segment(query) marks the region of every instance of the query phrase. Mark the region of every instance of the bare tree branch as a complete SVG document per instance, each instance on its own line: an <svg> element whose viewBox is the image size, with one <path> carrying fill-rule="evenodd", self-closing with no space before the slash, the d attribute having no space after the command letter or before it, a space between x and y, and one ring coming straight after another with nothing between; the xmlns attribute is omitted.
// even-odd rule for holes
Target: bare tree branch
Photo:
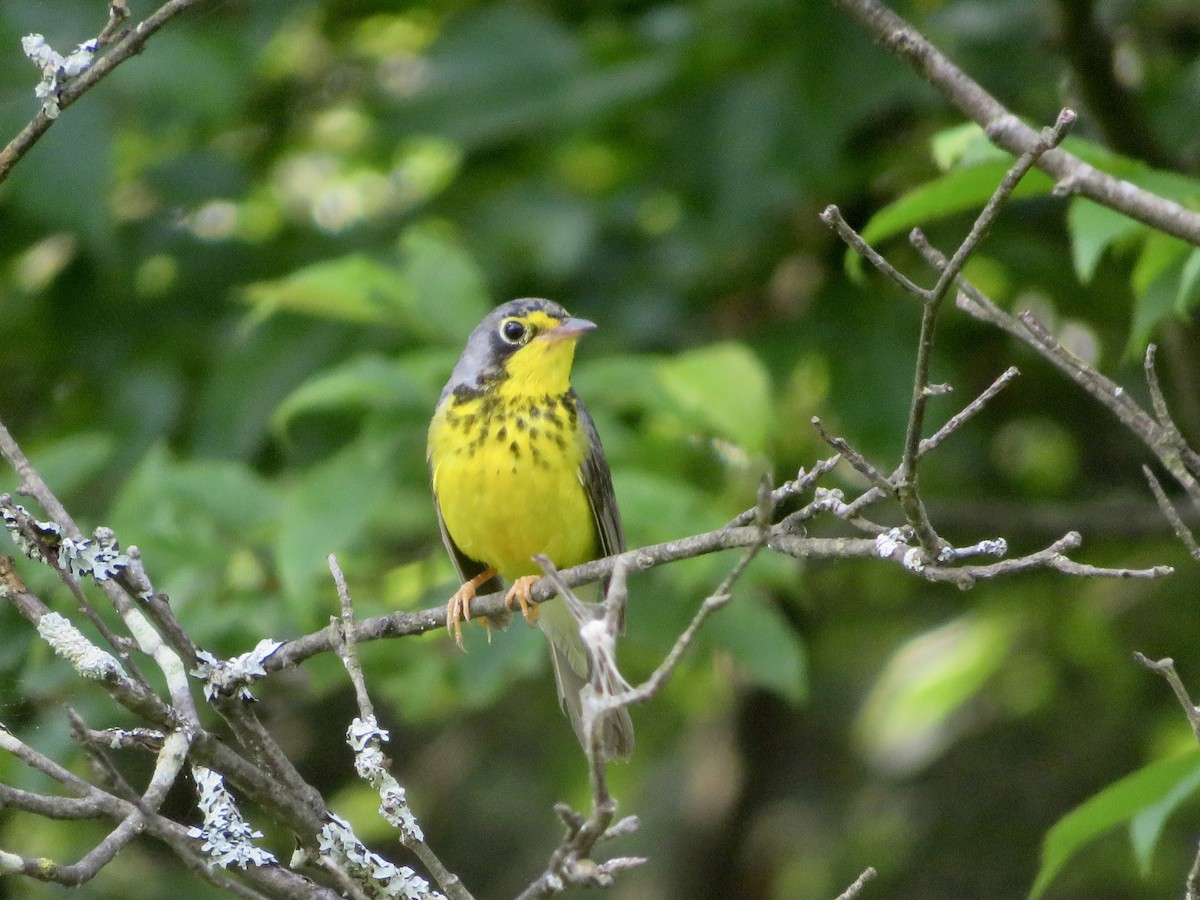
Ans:
<svg viewBox="0 0 1200 900"><path fill-rule="evenodd" d="M1154 363L1154 346L1147 347L1145 370L1156 417L1141 408L1124 388L1079 358L1063 345L1027 309L1014 318L1000 308L960 274L957 279L959 308L976 318L999 327L1028 345L1077 383L1091 396L1111 411L1124 426L1152 452L1186 492L1194 508L1200 513L1200 457L1186 443L1172 419L1158 384ZM914 231L912 242L929 264L939 269L947 264L946 257L930 245L921 232ZM1151 484L1151 489L1172 526L1191 551L1191 543L1181 535L1182 519L1169 513L1163 505L1166 494Z"/></svg>
<svg viewBox="0 0 1200 900"><path fill-rule="evenodd" d="M381 799L380 814L399 831L402 843L416 854L451 900L475 900L458 876L450 871L425 840L423 833L408 805L405 790L388 771L389 761L382 752L389 735L379 727L358 656L355 635L355 616L352 597L336 556L331 553L327 561L340 601L341 614L337 621L338 653L353 684L360 714L349 730L349 743L355 754L355 770L376 789Z"/></svg>
<svg viewBox="0 0 1200 900"><path fill-rule="evenodd" d="M922 436L928 400L938 392L929 382L938 312L946 294L1024 176L1048 152L1062 142L1075 120L1075 113L1064 108L1053 127L1044 129L1038 138L1011 166L951 258L938 268L937 283L930 289L922 288L898 273L890 263L874 250L845 222L836 206L828 206L821 217L851 246L923 304L909 415L900 465L892 479L885 478L860 456L821 432L823 437L882 492L895 494L927 557L936 558L946 545L930 521L919 492L917 466L921 453ZM920 234L914 230L914 240ZM820 431L819 421L814 421Z"/></svg>
<svg viewBox="0 0 1200 900"><path fill-rule="evenodd" d="M1161 484L1149 466L1143 465L1142 470L1161 512L1171 525L1177 536L1188 549L1193 559L1200 560L1200 548L1191 530L1185 523L1177 510L1168 497Z"/></svg>
<svg viewBox="0 0 1200 900"><path fill-rule="evenodd" d="M122 29L120 24L129 13L124 0L112 0L109 22L95 40L98 49L116 37L105 53L84 71L55 93L57 109L65 109L98 83L120 64L143 50L150 37L169 21L188 9L201 4L206 0L169 0L148 17L133 27ZM6 179L13 168L58 118L43 108L0 152L0 183ZM66 523L57 510L48 510L54 519Z"/></svg>
<svg viewBox="0 0 1200 900"><path fill-rule="evenodd" d="M865 29L876 41L898 57L929 82L966 116L981 126L994 144L1015 155L1022 154L1037 144L1039 134L1023 122L956 66L916 29L879 0L834 0L837 4ZM1102 172L1062 148L1044 154L1037 166L1058 181L1057 191L1086 197L1161 231L1200 246L1200 214L1130 183Z"/></svg>

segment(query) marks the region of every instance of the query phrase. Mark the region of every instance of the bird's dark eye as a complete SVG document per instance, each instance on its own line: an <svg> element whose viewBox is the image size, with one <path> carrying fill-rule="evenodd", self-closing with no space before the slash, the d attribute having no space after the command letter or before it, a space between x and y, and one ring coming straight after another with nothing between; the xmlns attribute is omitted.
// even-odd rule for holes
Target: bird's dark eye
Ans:
<svg viewBox="0 0 1200 900"><path fill-rule="evenodd" d="M519 343L526 337L527 329L525 325L518 320L514 319L509 319L502 323L500 331L504 339L509 342L515 344Z"/></svg>

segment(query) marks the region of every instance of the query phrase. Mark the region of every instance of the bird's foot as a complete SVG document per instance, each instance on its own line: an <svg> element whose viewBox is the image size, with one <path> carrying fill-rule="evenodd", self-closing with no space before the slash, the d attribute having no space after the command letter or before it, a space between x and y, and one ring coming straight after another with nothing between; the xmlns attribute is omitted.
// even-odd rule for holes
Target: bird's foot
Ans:
<svg viewBox="0 0 1200 900"><path fill-rule="evenodd" d="M496 569L489 567L468 581L463 583L450 599L447 608L446 626L454 638L459 648L465 650L462 634L462 622L471 620L470 604L480 586L496 575ZM489 626L488 631L490 640L491 630Z"/></svg>
<svg viewBox="0 0 1200 900"><path fill-rule="evenodd" d="M529 624L534 624L538 621L540 614L538 606L532 603L531 589L533 584L539 580L540 576L524 576L516 579L505 597L505 606L511 609L514 601L518 604L524 617Z"/></svg>

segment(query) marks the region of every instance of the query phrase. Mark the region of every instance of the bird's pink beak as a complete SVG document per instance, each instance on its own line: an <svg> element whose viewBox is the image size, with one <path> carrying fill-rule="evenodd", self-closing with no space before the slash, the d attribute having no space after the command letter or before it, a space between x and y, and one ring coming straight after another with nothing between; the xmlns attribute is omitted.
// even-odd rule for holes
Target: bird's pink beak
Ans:
<svg viewBox="0 0 1200 900"><path fill-rule="evenodd" d="M569 317L548 331L542 333L538 338L553 341L577 338L597 327L595 323L581 318Z"/></svg>

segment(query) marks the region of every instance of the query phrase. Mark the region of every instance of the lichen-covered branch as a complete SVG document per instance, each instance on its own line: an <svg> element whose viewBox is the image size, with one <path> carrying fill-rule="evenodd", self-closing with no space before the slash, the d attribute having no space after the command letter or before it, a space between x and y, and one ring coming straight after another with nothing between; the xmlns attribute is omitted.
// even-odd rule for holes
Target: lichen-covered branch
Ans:
<svg viewBox="0 0 1200 900"><path fill-rule="evenodd" d="M51 56L43 41L39 45L35 40L25 50L43 69L43 79L36 94L43 104L31 121L0 151L0 183L7 178L12 169L56 121L60 113L98 83L120 64L142 51L151 36L168 22L186 10L201 4L206 0L169 0L144 20L131 27L122 25L129 14L125 0L111 0L109 21L95 39L81 43L74 53L61 58L61 64ZM102 50L103 54L94 60L91 55ZM47 64L52 65L54 71L46 73ZM62 521L58 513L51 512L54 518Z"/></svg>

